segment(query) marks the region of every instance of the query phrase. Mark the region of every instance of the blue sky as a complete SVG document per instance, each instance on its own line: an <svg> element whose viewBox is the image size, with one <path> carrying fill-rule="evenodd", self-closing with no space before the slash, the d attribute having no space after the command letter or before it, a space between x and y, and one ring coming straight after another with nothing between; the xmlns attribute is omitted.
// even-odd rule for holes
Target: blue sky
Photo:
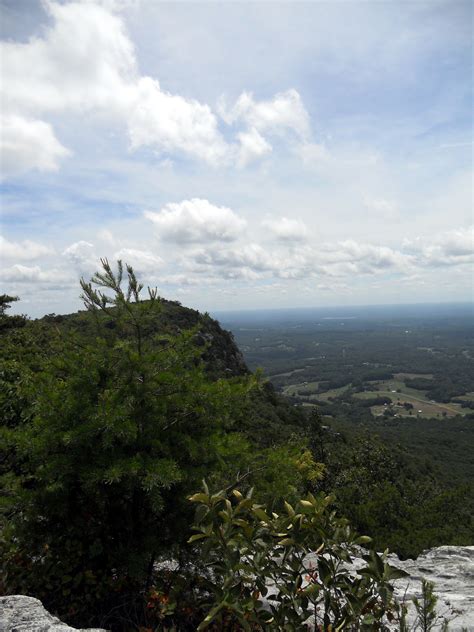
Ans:
<svg viewBox="0 0 474 632"><path fill-rule="evenodd" d="M161 295L204 310L250 308L393 303L466 301L473 299L472 92L472 2L433 2L160 2L156 0L112 0L73 2L6 0L0 3L2 138L1 250L0 290L21 296L19 310L34 315L80 308L78 278L92 275L101 256L129 261L147 283L158 286Z"/></svg>

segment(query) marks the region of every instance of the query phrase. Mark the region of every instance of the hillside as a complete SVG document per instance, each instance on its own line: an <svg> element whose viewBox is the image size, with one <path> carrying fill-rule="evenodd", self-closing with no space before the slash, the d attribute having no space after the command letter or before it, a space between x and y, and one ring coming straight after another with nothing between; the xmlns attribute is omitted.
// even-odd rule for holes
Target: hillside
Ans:
<svg viewBox="0 0 474 632"><path fill-rule="evenodd" d="M130 593L138 608L153 582L171 600L169 583L155 564L176 554L188 568L178 579L179 611L167 613L176 621L188 620L187 595L179 582L202 582L204 577L188 578L189 569L203 563L210 550L207 544L189 548L189 535L197 528L212 546L212 524L217 528L214 545L221 548L226 511L233 515L232 502L224 497L235 489L255 496L244 501L235 524L242 534L231 536L221 553L225 558L241 537L259 547L262 541L258 535L266 506L276 524L266 534L269 560L275 556L275 535L294 528L290 506L311 506L327 532L323 539L350 533L336 515L346 517L359 533L369 534L377 551L389 548L405 558L440 545L467 545L472 541L473 527L469 487L441 481L431 467L402 448L384 443L358 424L339 427L337 418L323 421L316 407L307 408L276 392L270 382L249 371L231 334L209 316L155 296L141 301L134 271L129 271L128 292L121 291L121 277L105 261L103 274L82 285L86 311L19 323L2 315L0 366L0 406L3 444L1 473L5 499L1 515L4 538L4 592L30 594L41 599L46 607L82 625L111 619L113 630L129 629L116 619L124 616L144 620L148 617L127 612ZM321 532L300 528L308 553L321 545L309 540ZM209 605L194 605L191 628L201 619ZM249 531L244 515L255 522L256 531ZM115 293L108 299L93 283ZM204 478L210 492L196 493ZM293 547L297 531L291 531L286 542ZM215 523L204 524L213 514L212 503L216 503ZM231 554L227 562L238 565L240 557ZM234 582L235 572L226 565L229 581ZM189 498L202 504L194 511Z"/></svg>
<svg viewBox="0 0 474 632"><path fill-rule="evenodd" d="M214 379L250 376L251 373L237 344L232 333L220 326L219 322L205 313L183 306L179 302L160 299L160 306L151 322L147 324L146 336L149 340L154 339L156 344L160 344L160 336L174 336L187 331L194 330L193 343L203 352L201 357L207 374ZM260 445L266 447L286 441L294 434L299 435L305 432L307 424L307 413L294 405L285 397L277 393L269 380L263 379L259 389L250 395L251 403L249 410L239 418L239 428ZM47 339L52 331L64 336L77 335L86 340L96 335L98 317L101 329L113 335L116 324L112 309L110 315L104 314L94 315L85 309L75 313L64 315L51 314L29 323L38 337Z"/></svg>
<svg viewBox="0 0 474 632"><path fill-rule="evenodd" d="M203 356L209 371L220 376L228 375L235 376L240 376L250 373L242 354L238 348L231 333L221 328L218 322L206 314L202 314L196 310L182 306L179 302L160 299L160 308L147 330L147 336L170 334L174 335L180 332L197 328L198 332L195 339L197 345L208 346ZM50 314L36 321L43 326L55 326L66 332L74 331L86 336L94 335L95 323L92 314L85 309L72 314L62 315ZM110 317L101 313L100 318L102 326L107 329L113 330L115 323L112 310Z"/></svg>

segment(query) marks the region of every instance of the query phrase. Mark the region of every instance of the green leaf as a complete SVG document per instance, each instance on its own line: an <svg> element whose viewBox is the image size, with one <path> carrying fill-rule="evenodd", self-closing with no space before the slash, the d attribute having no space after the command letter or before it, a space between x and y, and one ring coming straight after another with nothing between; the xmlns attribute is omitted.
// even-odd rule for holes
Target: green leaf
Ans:
<svg viewBox="0 0 474 632"><path fill-rule="evenodd" d="M205 618L199 625L197 628L197 632L203 630L209 626L222 609L227 607L227 602L221 602L211 609L211 610Z"/></svg>
<svg viewBox="0 0 474 632"><path fill-rule="evenodd" d="M269 517L263 509L259 507L254 507L252 510L255 515L261 520L267 523L271 521Z"/></svg>
<svg viewBox="0 0 474 632"><path fill-rule="evenodd" d="M208 535L207 534L199 533L201 534L196 534L191 536L188 540L188 544L190 544L194 542L208 537Z"/></svg>
<svg viewBox="0 0 474 632"><path fill-rule="evenodd" d="M200 492L201 493L196 493L193 495L189 497L189 501L191 502L208 504L209 500L209 496L207 494Z"/></svg>

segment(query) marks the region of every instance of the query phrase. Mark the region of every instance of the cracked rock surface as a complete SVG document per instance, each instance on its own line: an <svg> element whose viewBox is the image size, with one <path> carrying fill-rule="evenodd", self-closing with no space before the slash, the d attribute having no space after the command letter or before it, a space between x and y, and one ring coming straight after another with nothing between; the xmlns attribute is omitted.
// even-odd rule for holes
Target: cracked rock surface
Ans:
<svg viewBox="0 0 474 632"><path fill-rule="evenodd" d="M426 551L415 560L400 561L396 555L390 555L390 563L408 572L410 577L395 581L396 595L399 599L411 600L415 596L419 598L421 593L421 582L423 578L434 583L434 592L438 599L437 610L440 615L449 621L449 630L455 632L463 630L474 631L474 546L442 546ZM433 629L441 629L441 620L439 626Z"/></svg>
<svg viewBox="0 0 474 632"><path fill-rule="evenodd" d="M400 560L396 554L390 554L387 561L392 565L404 570L410 576L393 582L397 599L407 605L410 630L422 630L415 625L417 616L412 601L415 596L420 600L422 579L428 580L434 584L434 593L438 599L436 607L438 618L432 629L435 632L442 630L444 620L449 623L449 632L474 632L474 546L441 546L426 551L415 559ZM354 558L352 567L355 572L365 564L362 558ZM307 561L316 564L317 558L309 554ZM395 626L393 630L399 629Z"/></svg>
<svg viewBox="0 0 474 632"><path fill-rule="evenodd" d="M69 626L50 614L46 610L38 599L32 597L20 595L13 595L11 596L0 597L0 632L106 632L105 630L94 628L90 628L86 630L80 630Z"/></svg>

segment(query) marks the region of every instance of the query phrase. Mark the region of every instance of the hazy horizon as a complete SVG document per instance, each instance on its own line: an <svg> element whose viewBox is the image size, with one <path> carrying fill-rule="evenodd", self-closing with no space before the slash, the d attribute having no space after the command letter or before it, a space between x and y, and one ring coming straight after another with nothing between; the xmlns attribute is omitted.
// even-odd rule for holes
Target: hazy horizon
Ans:
<svg viewBox="0 0 474 632"><path fill-rule="evenodd" d="M326 313L330 313L332 318L347 318L351 312L355 313L355 318L369 314L375 316L377 312L386 312L391 309L398 315L425 315L425 309L430 316L464 315L467 313L474 316L474 301L408 303L326 304L302 306L235 308L222 309L200 308L179 300L179 302L185 307L208 313L217 320L229 321L250 320L278 319L299 320L302 316L321 315L322 319ZM11 304L8 315L23 314L32 319L41 318L52 313L59 315L66 315L80 311L86 311L83 303L78 299L78 308L59 312L45 311L37 311L29 312L24 308L24 302L20 297L19 301Z"/></svg>

